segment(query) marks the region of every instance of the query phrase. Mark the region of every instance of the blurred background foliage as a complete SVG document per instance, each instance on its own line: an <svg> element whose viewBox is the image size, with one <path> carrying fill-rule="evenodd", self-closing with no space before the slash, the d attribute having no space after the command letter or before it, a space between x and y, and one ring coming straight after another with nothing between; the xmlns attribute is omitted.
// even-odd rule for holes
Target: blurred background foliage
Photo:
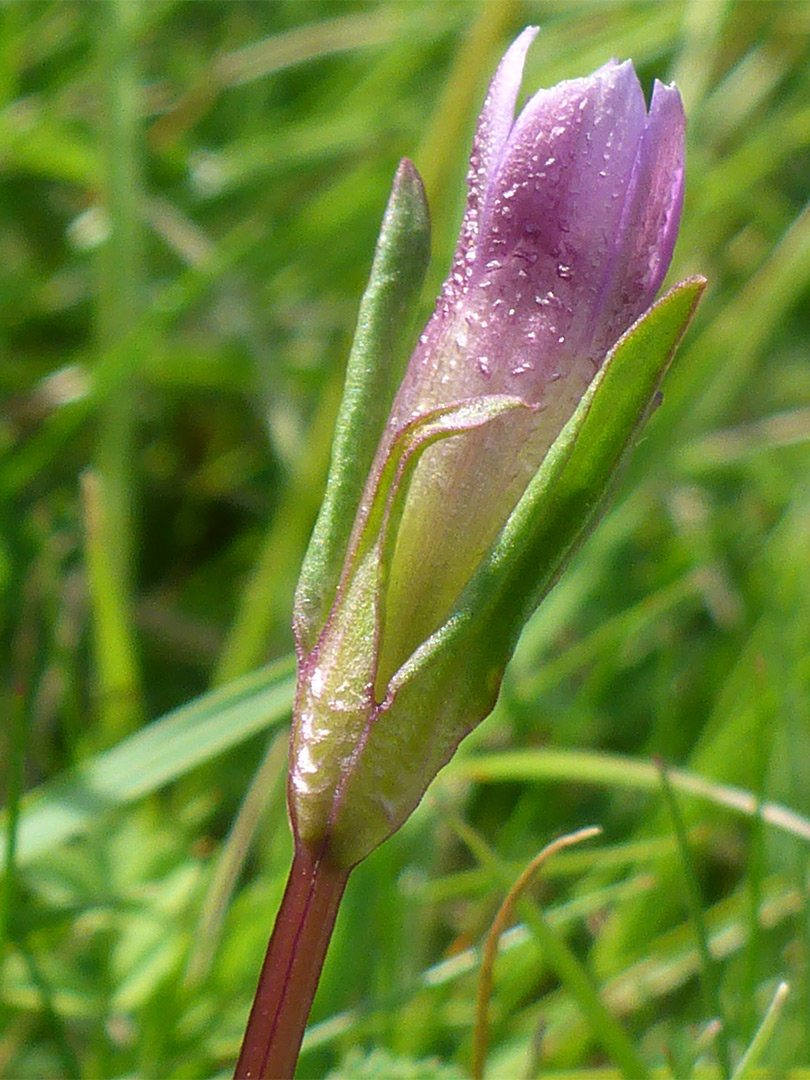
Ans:
<svg viewBox="0 0 810 1080"><path fill-rule="evenodd" d="M496 964L488 1077L633 1076L810 1075L808 867L810 772L810 6L802 1L524 2L76 2L0 6L0 678L3 799L0 916L0 1074L15 1077L205 1077L231 1069L291 852L284 806L285 739L291 696L290 599L321 494L342 371L391 176L405 154L424 172L434 218L434 266L424 314L446 270L461 211L466 154L488 78L507 43L528 22L543 27L527 65L526 90L588 72L611 56L633 57L646 89L655 77L679 82L690 118L688 196L671 278L703 271L711 287L610 512L525 633L495 713L464 746L408 825L353 875L298 1068L300 1077L461 1077L468 1071L478 946L509 883L552 835L598 821L603 837L550 863ZM744 1058L781 979L791 986L784 1006Z"/></svg>

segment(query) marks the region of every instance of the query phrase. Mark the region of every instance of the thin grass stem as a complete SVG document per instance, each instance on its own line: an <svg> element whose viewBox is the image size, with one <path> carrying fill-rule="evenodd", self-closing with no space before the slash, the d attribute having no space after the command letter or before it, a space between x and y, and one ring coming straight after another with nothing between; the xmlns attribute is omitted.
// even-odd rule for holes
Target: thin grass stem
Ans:
<svg viewBox="0 0 810 1080"><path fill-rule="evenodd" d="M717 1050L723 1076L729 1076L731 1071L731 1059L726 1021L721 1003L715 962L711 954L708 932L704 918L699 886L690 855L686 830L669 778L668 771L664 763L659 760L658 764L665 801L671 817L681 857L689 911L694 930L701 963L701 980L707 1012L711 1018L716 1018L721 1022L716 1037Z"/></svg>
<svg viewBox="0 0 810 1080"><path fill-rule="evenodd" d="M115 547L117 534L108 497L108 486L98 472L87 470L81 478L85 539L85 559L88 590L93 616L97 708L107 735L125 735L141 714L138 670L127 609L122 592Z"/></svg>
<svg viewBox="0 0 810 1080"><path fill-rule="evenodd" d="M643 1080L648 1074L643 1062L620 1023L614 1018L602 1000L590 973L570 948L562 934L549 924L536 905L520 900L524 912L523 918L539 945L544 959L577 1004L585 1017L594 1040L599 1042L628 1080ZM513 883L511 879L506 878L497 859L480 836L456 818L452 823L462 840L469 845L474 856L511 890Z"/></svg>
<svg viewBox="0 0 810 1080"><path fill-rule="evenodd" d="M493 921L486 939L482 956L477 995L475 1021L473 1035L472 1074L473 1080L483 1080L488 1041L488 1021L489 1005L492 993L494 964L501 937L512 920L517 902L543 864L559 851L601 834L601 828L594 825L560 837L546 846L527 866L506 895Z"/></svg>
<svg viewBox="0 0 810 1080"><path fill-rule="evenodd" d="M747 1080L754 1075L754 1070L771 1040L776 1026L780 1017L790 989L789 984L785 981L781 981L777 987L776 991L763 1019L755 1035L731 1076L731 1080Z"/></svg>
<svg viewBox="0 0 810 1080"><path fill-rule="evenodd" d="M203 979L209 970L219 939L226 912L239 876L252 845L271 795L286 767L287 759L288 733L284 731L274 735L266 753L250 784L216 863L201 910L186 968L185 984L190 989Z"/></svg>
<svg viewBox="0 0 810 1080"><path fill-rule="evenodd" d="M96 375L100 404L96 463L105 488L108 532L105 542L111 567L104 610L94 609L95 619L101 622L96 637L101 715L107 730L118 737L136 726L140 717L138 679L133 679L123 693L120 686L105 684L104 673L118 667L104 620L108 616L124 633L115 636L117 655L126 650L125 665L134 672L137 668L131 613L133 566L137 540L135 525L133 467L137 410L136 374L144 348L144 282L142 228L140 216L142 162L140 144L141 110L135 41L140 15L138 0L109 0L102 12L104 21L100 58L106 91L103 217L109 233L99 252L99 287L96 314L99 360Z"/></svg>
<svg viewBox="0 0 810 1080"><path fill-rule="evenodd" d="M0 903L0 961L5 953L5 946L13 937L13 913L15 909L16 883L16 851L20 804L22 790L26 734L25 719L25 696L21 687L15 687L13 691L6 776L6 858L4 870L2 899Z"/></svg>

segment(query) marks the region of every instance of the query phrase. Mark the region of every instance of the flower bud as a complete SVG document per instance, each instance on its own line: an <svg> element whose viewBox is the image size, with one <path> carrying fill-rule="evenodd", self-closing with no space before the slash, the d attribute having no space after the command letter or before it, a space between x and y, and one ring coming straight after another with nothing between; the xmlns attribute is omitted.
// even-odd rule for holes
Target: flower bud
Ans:
<svg viewBox="0 0 810 1080"><path fill-rule="evenodd" d="M332 857L346 867L358 861L402 823L464 734L490 711L519 630L590 523L616 468L633 440L703 288L702 278L685 282L648 312L671 260L682 205L685 119L677 89L655 83L649 112L631 62L610 62L593 74L537 93L514 119L525 56L537 29L529 28L510 47L497 70L479 118L468 176L468 200L451 272L397 390L371 462L367 434L393 388L381 376L391 357L355 341L325 504L299 582L295 615L299 679L291 754L290 808L298 839L312 845L328 845ZM358 337L374 322L386 325L390 304L372 300L419 236L422 249L427 218L418 177L409 162L401 167L381 235ZM369 476L361 483L351 445ZM376 381L377 392L359 392Z"/></svg>
<svg viewBox="0 0 810 1080"><path fill-rule="evenodd" d="M413 357L393 409L388 431L440 403L496 393L514 394L536 409L505 419L467 439L447 441L427 452L411 485L392 570L382 664L388 673L397 668L416 644L440 625L472 568L491 543L616 340L652 302L669 265L680 215L683 187L684 117L678 91L656 83L649 115L632 64L610 62L593 75L538 92L512 123L525 53L536 31L529 27L508 50L493 81L479 121L468 178L469 197L451 273Z"/></svg>

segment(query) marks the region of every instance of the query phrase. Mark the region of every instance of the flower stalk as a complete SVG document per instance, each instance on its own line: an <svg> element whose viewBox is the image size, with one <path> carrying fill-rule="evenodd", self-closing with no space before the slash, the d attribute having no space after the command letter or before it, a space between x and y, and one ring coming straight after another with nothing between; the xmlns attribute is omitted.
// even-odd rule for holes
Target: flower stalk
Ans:
<svg viewBox="0 0 810 1080"><path fill-rule="evenodd" d="M307 848L299 845L296 849L284 894L265 957L235 1072L235 1080L258 1080L262 1078L287 1078L293 1076L304 1032L349 871L337 868L326 858L313 856Z"/></svg>

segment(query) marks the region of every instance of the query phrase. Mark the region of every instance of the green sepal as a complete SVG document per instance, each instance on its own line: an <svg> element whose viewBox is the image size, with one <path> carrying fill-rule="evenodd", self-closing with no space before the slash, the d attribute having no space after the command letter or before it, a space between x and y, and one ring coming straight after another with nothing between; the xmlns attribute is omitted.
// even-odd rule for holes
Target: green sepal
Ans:
<svg viewBox="0 0 810 1080"><path fill-rule="evenodd" d="M676 286L627 331L610 354L506 524L494 548L475 573L447 622L415 652L390 681L388 693L342 779L342 790L330 822L329 839L331 855L346 867L360 861L406 820L443 764L449 759L462 738L490 712L496 701L503 672L526 619L553 585L569 557L593 525L614 477L656 401L658 387L706 285L703 278L692 278Z"/></svg>
<svg viewBox="0 0 810 1080"><path fill-rule="evenodd" d="M555 583L571 556L592 530L622 466L659 399L659 387L707 285L705 278L696 276L677 284L628 329L610 353L506 524L494 548L470 584L469 605L489 607L508 658L526 621Z"/></svg>
<svg viewBox="0 0 810 1080"><path fill-rule="evenodd" d="M291 744L290 808L299 840L315 846L325 837L340 797L345 776L351 772L378 708L374 687L382 617L381 602L395 546L397 526L413 471L424 451L439 440L462 436L516 409L532 409L522 399L508 395L490 395L440 407L414 418L395 435L359 510L341 578L321 634L310 650L299 657L299 682Z"/></svg>
<svg viewBox="0 0 810 1080"><path fill-rule="evenodd" d="M293 620L298 648L306 653L314 644L331 608L343 564L355 514L393 398L402 376L418 301L429 260L430 246L429 212L420 176L411 162L404 158L397 171L381 227L368 283L360 305L357 327L347 366L345 386L337 419L326 493L305 557L296 592Z"/></svg>
<svg viewBox="0 0 810 1080"><path fill-rule="evenodd" d="M515 409L532 410L520 397L497 394L479 397L436 408L414 418L397 433L379 471L379 476L373 479L373 488L367 506L362 506L355 522L356 537L350 540L344 576L352 578L354 564L366 557L370 546L385 546L385 539L395 532L410 479L421 455L433 443L457 435L462 435L481 427Z"/></svg>

